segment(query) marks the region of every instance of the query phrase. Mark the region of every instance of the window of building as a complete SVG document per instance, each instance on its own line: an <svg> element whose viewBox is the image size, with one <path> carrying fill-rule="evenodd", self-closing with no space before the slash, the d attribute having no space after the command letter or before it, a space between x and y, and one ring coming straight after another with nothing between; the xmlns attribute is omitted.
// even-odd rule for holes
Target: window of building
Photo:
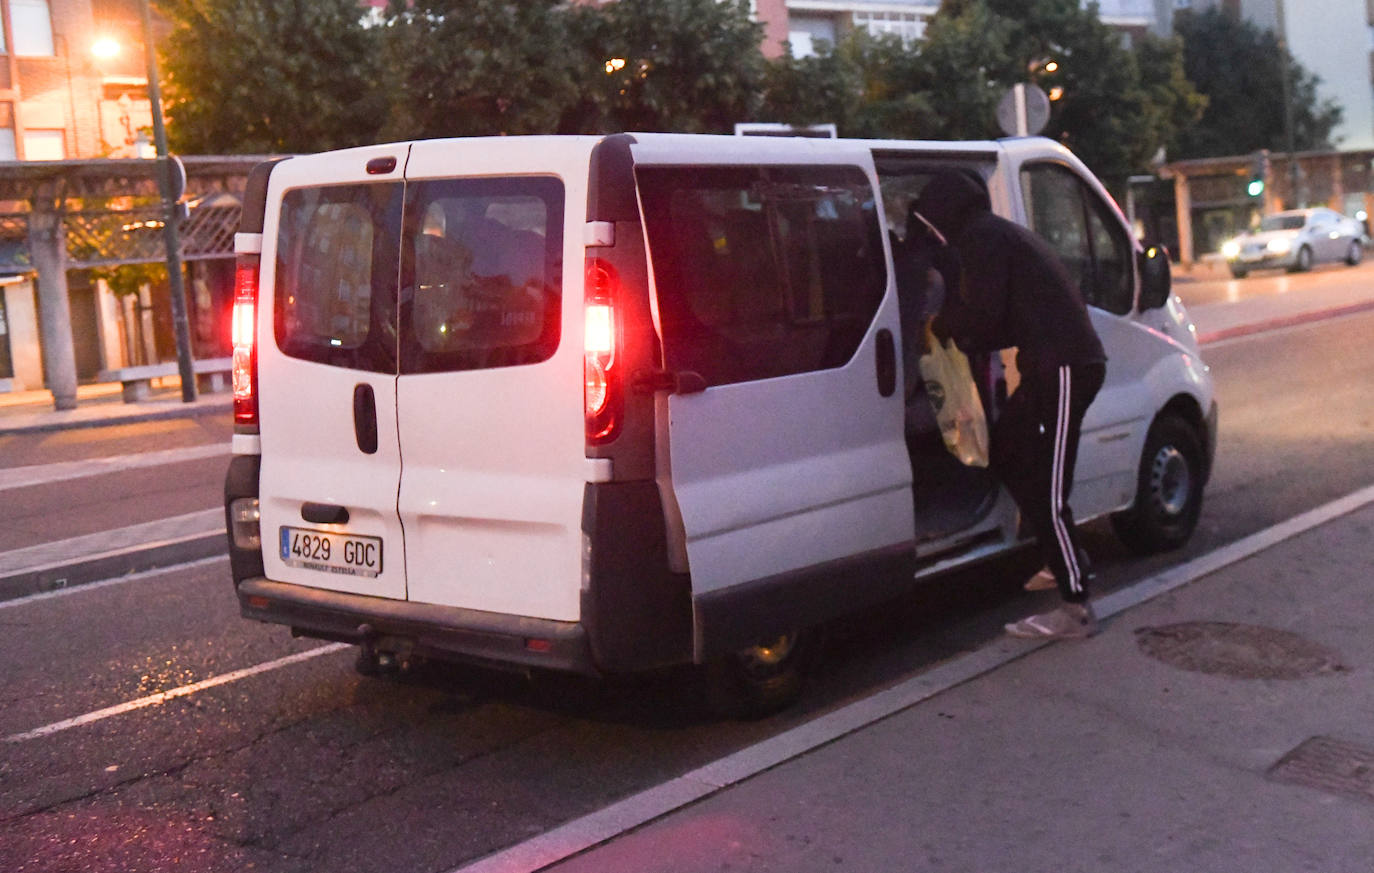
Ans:
<svg viewBox="0 0 1374 873"><path fill-rule="evenodd" d="M637 170L656 282L667 368L697 372L712 386L840 367L850 361L875 316L886 287L887 275L874 193L864 172L856 167L644 167Z"/></svg>
<svg viewBox="0 0 1374 873"><path fill-rule="evenodd" d="M12 127L4 127L0 129L0 161L13 161L17 160L17 153L15 132Z"/></svg>
<svg viewBox="0 0 1374 873"><path fill-rule="evenodd" d="M878 12L856 11L853 15L853 23L856 28L863 28L873 35L878 36L888 34L896 35L906 42L918 41L923 37L926 24L926 17L920 14L904 12Z"/></svg>
<svg viewBox="0 0 1374 873"><path fill-rule="evenodd" d="M816 43L823 41L833 45L837 39L837 30L835 18L828 16L809 16L794 14L789 17L789 30L788 39L793 57L808 57L816 54Z"/></svg>
<svg viewBox="0 0 1374 873"><path fill-rule="evenodd" d="M21 56L51 56L55 54L50 12L48 0L10 0L9 4L15 55Z"/></svg>
<svg viewBox="0 0 1374 873"><path fill-rule="evenodd" d="M40 129L26 129L23 135L24 151L25 160L62 160L66 158L65 143L65 134L64 130Z"/></svg>

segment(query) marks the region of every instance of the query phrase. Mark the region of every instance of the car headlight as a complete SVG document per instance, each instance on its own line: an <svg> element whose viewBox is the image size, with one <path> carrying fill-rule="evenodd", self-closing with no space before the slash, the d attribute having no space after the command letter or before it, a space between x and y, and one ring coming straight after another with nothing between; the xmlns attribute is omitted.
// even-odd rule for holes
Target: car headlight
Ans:
<svg viewBox="0 0 1374 873"><path fill-rule="evenodd" d="M1266 248L1270 253L1277 254L1284 254L1290 251L1292 247L1292 241L1287 238L1274 238L1267 243Z"/></svg>
<svg viewBox="0 0 1374 873"><path fill-rule="evenodd" d="M1227 259L1235 258L1239 256L1241 248L1240 242L1234 239L1225 242L1221 247L1221 252Z"/></svg>

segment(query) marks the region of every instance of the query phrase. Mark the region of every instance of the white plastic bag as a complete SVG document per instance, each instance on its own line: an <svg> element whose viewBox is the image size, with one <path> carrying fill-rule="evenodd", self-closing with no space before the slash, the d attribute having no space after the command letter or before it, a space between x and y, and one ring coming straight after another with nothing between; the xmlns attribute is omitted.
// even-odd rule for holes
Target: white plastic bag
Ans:
<svg viewBox="0 0 1374 873"><path fill-rule="evenodd" d="M946 447L963 465L987 468L989 455L988 428L984 412L967 357L949 340L941 343L926 324L927 352L919 358L919 369Z"/></svg>

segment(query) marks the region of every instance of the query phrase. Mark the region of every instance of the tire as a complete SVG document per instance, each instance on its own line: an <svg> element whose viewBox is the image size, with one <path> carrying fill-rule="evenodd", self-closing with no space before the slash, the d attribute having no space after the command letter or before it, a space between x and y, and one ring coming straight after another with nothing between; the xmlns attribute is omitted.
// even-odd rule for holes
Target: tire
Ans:
<svg viewBox="0 0 1374 873"><path fill-rule="evenodd" d="M1229 268L1233 277L1237 279L1244 279L1248 274L1248 270L1244 267L1232 263Z"/></svg>
<svg viewBox="0 0 1374 873"><path fill-rule="evenodd" d="M1356 266L1361 262L1363 254L1363 248L1361 244L1358 240L1352 240L1348 248L1345 263L1350 266Z"/></svg>
<svg viewBox="0 0 1374 873"><path fill-rule="evenodd" d="M805 683L805 677L819 649L819 632L812 630L779 634L776 638L730 654L712 663L707 672L707 700L709 708L714 714L729 718L751 720L765 717L789 707L799 698Z"/></svg>
<svg viewBox="0 0 1374 873"><path fill-rule="evenodd" d="M1307 272L1313 267L1313 255L1311 249L1305 245L1299 249L1294 265L1291 269L1291 272Z"/></svg>
<svg viewBox="0 0 1374 873"><path fill-rule="evenodd" d="M1148 432L1139 468L1135 503L1132 507L1112 516L1111 521L1116 535L1131 550L1140 554L1149 554L1177 549L1186 543L1194 531L1200 515L1205 477L1205 459L1200 436L1194 427L1176 415L1166 414L1156 419Z"/></svg>

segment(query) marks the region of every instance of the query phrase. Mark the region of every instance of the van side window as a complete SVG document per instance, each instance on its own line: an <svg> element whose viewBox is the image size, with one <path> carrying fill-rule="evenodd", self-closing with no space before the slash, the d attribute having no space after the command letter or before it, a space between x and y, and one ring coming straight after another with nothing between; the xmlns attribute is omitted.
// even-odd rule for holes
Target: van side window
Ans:
<svg viewBox="0 0 1374 873"><path fill-rule="evenodd" d="M419 373L476 369L535 363L550 358L557 348L560 334L563 187L555 178L434 180L409 184L402 248L401 373Z"/></svg>
<svg viewBox="0 0 1374 873"><path fill-rule="evenodd" d="M865 173L857 167L639 167L637 173L658 296L666 364L670 369L696 371L712 386L840 367L851 359L876 314L887 284L886 268L873 190Z"/></svg>
<svg viewBox="0 0 1374 873"><path fill-rule="evenodd" d="M289 356L348 368L380 372L395 372L396 348L394 325L398 245L396 232L401 218L402 186L394 182L295 189L285 193L277 238L274 331L279 348Z"/></svg>
<svg viewBox="0 0 1374 873"><path fill-rule="evenodd" d="M1086 303L1116 314L1125 314L1132 309L1134 294L1134 270L1129 239L1108 206L1071 171L1058 164L1045 163L1026 166L1021 171L1023 197L1030 227L1050 243L1077 282Z"/></svg>

